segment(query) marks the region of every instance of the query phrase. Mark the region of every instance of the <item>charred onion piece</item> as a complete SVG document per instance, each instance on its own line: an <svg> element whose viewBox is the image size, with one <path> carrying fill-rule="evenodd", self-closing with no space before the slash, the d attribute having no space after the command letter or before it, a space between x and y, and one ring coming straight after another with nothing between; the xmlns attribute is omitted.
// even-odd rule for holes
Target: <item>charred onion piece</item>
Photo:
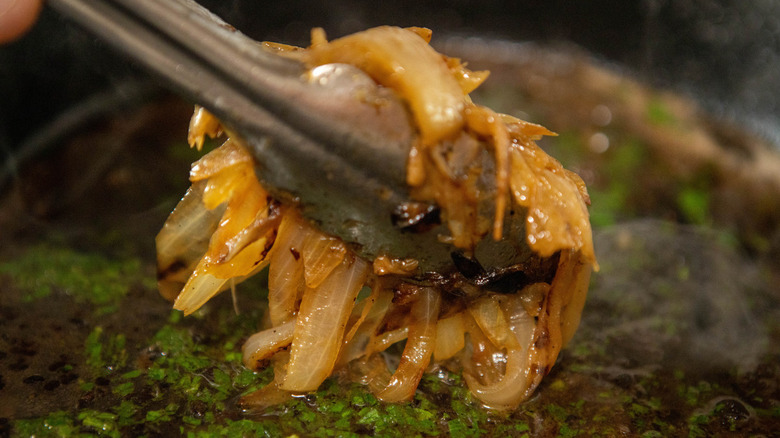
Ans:
<svg viewBox="0 0 780 438"><path fill-rule="evenodd" d="M256 369L273 363L275 382L243 400L250 405L265 405L287 399L284 395L313 391L338 368L366 384L382 401L397 402L411 399L423 373L432 363L463 370L469 389L484 405L505 410L516 406L531 395L577 328L595 260L587 208L588 196L582 180L544 152L533 141L552 132L472 103L468 95L488 74L471 72L459 61L436 53L428 44L429 30L380 27L328 42L321 30L314 30L311 47L305 50L266 44L283 56L295 57L313 69L331 63L348 63L368 74L379 86L389 88L407 104L418 135L409 151L406 176L412 198L398 207L389 220L406 232L424 234L446 229L437 239L452 250L452 266L441 271L425 271L417 259L395 259L392 254L378 254L374 260L364 260L339 238L327 235L301 216L293 201L273 199L263 188L256 173L258 163L237 139L230 139L192 165L192 186L157 236L160 290L187 314L194 312L218 292L269 266L269 326L249 338L243 349L245 366ZM205 135L220 135L220 123L199 107L190 125L190 144L201 147ZM390 371L378 355L394 343L406 341L398 366ZM483 242L498 242L490 251L481 250Z"/></svg>

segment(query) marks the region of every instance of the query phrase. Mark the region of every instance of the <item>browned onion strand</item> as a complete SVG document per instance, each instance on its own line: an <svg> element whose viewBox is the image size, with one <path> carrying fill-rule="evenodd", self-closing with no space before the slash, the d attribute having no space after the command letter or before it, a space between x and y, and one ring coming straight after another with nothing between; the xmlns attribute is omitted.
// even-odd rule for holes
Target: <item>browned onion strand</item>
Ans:
<svg viewBox="0 0 780 438"><path fill-rule="evenodd" d="M193 165L191 176L194 188L179 204L185 213L175 213L170 216L158 237L158 260L171 260L174 265L178 262L186 264L182 257L194 256L192 249L185 254L175 246L165 251L168 242L175 243L190 240L203 243L204 238L195 235L195 231L187 222L186 212L191 211L198 217L210 221L208 244L174 303L174 307L190 315L216 294L235 283L227 280L239 281L260 271L267 265L266 257L275 236L278 217L269 221L270 200L254 175L254 161L246 150L230 141L204 156ZM170 285L177 273L169 274L160 277L160 285ZM213 215L199 213L205 210L215 211ZM168 266L160 265L163 275ZM198 250L203 249L201 243L193 247Z"/></svg>
<svg viewBox="0 0 780 438"><path fill-rule="evenodd" d="M424 372L434 363L462 373L470 391L484 406L509 410L530 397L576 330L586 295L592 267L596 266L587 208L589 200L583 181L538 147L534 142L551 131L472 103L468 94L487 77L487 72L471 72L458 60L439 55L428 44L431 31L384 26L328 42L323 31L314 30L309 50L266 44L276 52L302 61L311 67L338 61L358 66L381 86L394 90L407 103L419 135L409 150L406 179L413 200L437 205L449 233L438 237L470 256L482 239L513 239L536 254L526 265L531 277L512 293L498 294L464 277L449 283L419 271L417 259L396 259L384 254L371 261L360 258L340 239L323 234L294 207L272 199L256 178L256 162L243 146L229 139L194 163L190 173L191 187L157 236L160 291L186 314L193 313L217 293L268 267L268 326L248 338L243 347L243 363L251 369L273 366L274 382L242 399L245 405L264 407L289 400L291 394L315 391L327 377L338 371L366 385L381 401L398 403L412 398ZM192 120L187 141L199 148L206 137L222 134L221 123L199 106ZM506 209L525 214L524 232L503 232ZM496 169L491 183L484 185L484 168ZM405 341L403 352L398 359L389 347ZM494 202L490 218L482 212L486 200Z"/></svg>
<svg viewBox="0 0 780 438"><path fill-rule="evenodd" d="M324 41L324 33L312 35L314 40L308 53L309 61L314 64L343 63L355 65L381 84L393 89L406 98L420 132L422 143L433 144L446 137L456 134L463 124L464 95L458 82L451 72L449 67L428 43L415 32L395 27L383 26L328 42Z"/></svg>
<svg viewBox="0 0 780 438"><path fill-rule="evenodd" d="M569 292L570 298L563 308L560 319L561 328L562 344L566 345L574 335L578 327L585 302L592 272L591 267L587 260L579 252L570 256L572 259L568 261L566 268L571 270L571 277L558 279L556 278L557 284L556 286Z"/></svg>
<svg viewBox="0 0 780 438"><path fill-rule="evenodd" d="M319 286L342 261L347 251L346 247L339 239L325 235L321 233L309 233L306 238L303 245L302 255L304 262L304 276L307 287L312 288Z"/></svg>
<svg viewBox="0 0 780 438"><path fill-rule="evenodd" d="M499 300L501 297L497 295L489 295L475 301L469 308L470 313L477 325L492 343L494 346L501 348L509 348L518 347L517 341L509 329L508 320L501 308Z"/></svg>
<svg viewBox="0 0 780 438"><path fill-rule="evenodd" d="M510 141L509 132L506 126L497 114L484 107L469 108L466 112L469 127L478 131L481 135L491 137L495 160L496 174L496 191L495 198L496 206L493 224L493 238L497 241L503 237L503 226L509 185L510 163L509 159Z"/></svg>
<svg viewBox="0 0 780 438"><path fill-rule="evenodd" d="M283 324L264 330L253 335L245 342L242 348L243 354L243 362L249 368L254 369L259 368L263 361L267 360L277 352L287 348L292 343L295 325L295 323L292 319Z"/></svg>
<svg viewBox="0 0 780 438"><path fill-rule="evenodd" d="M466 329L469 341L467 345L468 348L463 351L461 360L464 372L464 377L470 376L476 379L475 381L485 384L489 384L499 380L504 371L505 356L503 351L491 343L470 315L466 312L467 318Z"/></svg>
<svg viewBox="0 0 780 438"><path fill-rule="evenodd" d="M436 331L436 322L439 314L440 304L440 296L438 291L428 287L419 288L418 296L411 309L411 322L407 342L397 369L393 374L386 388L377 394L378 399L389 402L396 402L408 400L412 398L425 369L428 365L434 350Z"/></svg>
<svg viewBox="0 0 780 438"><path fill-rule="evenodd" d="M269 294L269 316L272 324L276 326L292 318L297 311L297 306L303 291L303 272L304 268L300 253L303 243L307 234L307 228L304 222L295 214L291 213L285 217L280 226L275 245L270 256L269 276L268 280Z"/></svg>
<svg viewBox="0 0 780 438"><path fill-rule="evenodd" d="M379 287L375 287L371 297L367 299L372 301L370 307L365 307L369 311L364 311L345 337L344 343L341 355L339 360L339 364L343 365L368 353L367 349L375 335L379 331L379 327L392 303L393 293L386 289Z"/></svg>
<svg viewBox="0 0 780 438"><path fill-rule="evenodd" d="M465 373L464 377L470 390L487 406L498 409L511 408L529 396L535 387L535 382L529 379L529 361L532 355L532 349L531 345L534 340L535 324L534 318L526 312L523 306L522 299L518 294L507 299L504 303L506 324L501 326L501 330L508 330L512 340L503 345L503 372L497 372L498 364L491 369L492 373L482 372L482 380L473 373ZM495 353L490 354L486 357L494 357Z"/></svg>
<svg viewBox="0 0 780 438"><path fill-rule="evenodd" d="M514 407L524 399L529 388L527 372L528 354L519 348L508 350L505 354L505 371L499 380L492 384L482 384L471 374L463 374L469 388L478 399L487 406L496 409L502 409Z"/></svg>
<svg viewBox="0 0 780 438"><path fill-rule="evenodd" d="M551 361L554 361L563 345L571 338L578 322L587 291L587 285L590 275L590 268L583 259L581 253L572 251L564 251L560 258L558 272L551 285L547 298L547 308L540 318L540 326L544 321L549 327L549 336L551 344L549 351L551 355ZM564 319L567 315L567 307L571 307L568 311L572 313L568 319Z"/></svg>

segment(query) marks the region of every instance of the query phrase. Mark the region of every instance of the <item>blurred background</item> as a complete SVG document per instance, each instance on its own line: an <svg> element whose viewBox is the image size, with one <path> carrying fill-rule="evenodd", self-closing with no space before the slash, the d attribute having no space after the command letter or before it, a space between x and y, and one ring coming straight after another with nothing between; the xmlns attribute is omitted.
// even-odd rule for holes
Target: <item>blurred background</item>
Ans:
<svg viewBox="0 0 780 438"><path fill-rule="evenodd" d="M536 41L546 44L579 46L606 62L615 63L643 80L694 95L715 112L743 119L765 135L777 140L780 85L780 4L770 0L646 0L615 2L601 0L585 2L553 1L422 1L406 0L367 3L353 0L324 2L312 1L260 2L248 0L206 1L202 3L242 31L255 39L306 45L311 27L324 27L331 38L381 24L429 27L435 31L434 43L451 34L517 41ZM127 80L145 76L87 35L72 27L47 8L36 27L23 39L0 50L0 147L5 158L38 128L69 107L93 94L113 89Z"/></svg>

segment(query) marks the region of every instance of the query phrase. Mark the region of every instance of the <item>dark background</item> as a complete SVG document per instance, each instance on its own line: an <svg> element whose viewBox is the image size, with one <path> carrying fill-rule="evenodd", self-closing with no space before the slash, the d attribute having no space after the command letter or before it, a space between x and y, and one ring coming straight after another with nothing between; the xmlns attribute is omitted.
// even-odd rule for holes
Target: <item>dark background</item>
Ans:
<svg viewBox="0 0 780 438"><path fill-rule="evenodd" d="M330 2L303 0L276 2L249 0L205 0L201 3L253 38L306 45L310 27L323 26L331 38L381 24L430 27L435 31L434 40L450 35L471 36L519 41L535 41L555 47L573 45L593 53L595 57L651 83L694 95L717 115L736 118L778 143L778 98L780 88L780 2L725 0L568 1L564 0L507 2L494 0L471 2L461 0L439 1L403 0L368 2L349 0ZM112 96L104 106L118 108L116 102L133 101L137 88L123 88L129 79L149 83L150 79L96 41L46 8L37 26L21 40L0 49L0 152L4 159L30 159L16 152L30 142L31 136L98 92Z"/></svg>

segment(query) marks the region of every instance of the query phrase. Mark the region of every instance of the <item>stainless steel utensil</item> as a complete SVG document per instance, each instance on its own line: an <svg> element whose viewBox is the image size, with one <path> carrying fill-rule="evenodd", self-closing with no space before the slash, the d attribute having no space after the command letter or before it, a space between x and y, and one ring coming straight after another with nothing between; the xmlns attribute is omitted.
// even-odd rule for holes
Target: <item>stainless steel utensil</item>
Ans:
<svg viewBox="0 0 780 438"><path fill-rule="evenodd" d="M411 231L398 222L398 211L411 203L405 180L407 155L415 134L403 104L392 93L375 85L354 68L343 65L327 65L309 72L300 62L273 54L191 0L50 0L50 5L163 78L190 100L207 108L252 150L258 162L258 176L273 195L294 203L324 232L341 237L359 254L371 260L378 255L418 259L420 272L453 271L453 246L441 242L440 235L449 233L442 224L422 232ZM519 254L516 244L485 239L476 247L476 256L487 269L517 262L513 256ZM380 110L354 95L357 88L382 98L386 103Z"/></svg>

